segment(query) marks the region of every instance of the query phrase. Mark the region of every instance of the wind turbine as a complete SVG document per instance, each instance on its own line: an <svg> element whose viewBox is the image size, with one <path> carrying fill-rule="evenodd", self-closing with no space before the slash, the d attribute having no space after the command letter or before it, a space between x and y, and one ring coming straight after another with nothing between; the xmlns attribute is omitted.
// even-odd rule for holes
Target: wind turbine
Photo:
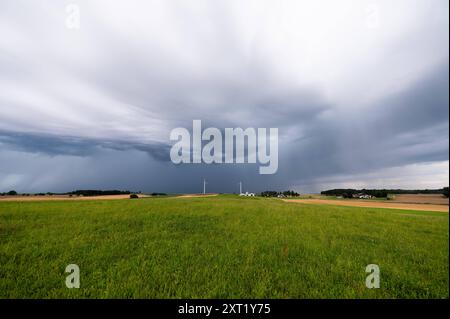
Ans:
<svg viewBox="0 0 450 319"><path fill-rule="evenodd" d="M207 183L205 179L203 179L203 194L206 194L206 185Z"/></svg>

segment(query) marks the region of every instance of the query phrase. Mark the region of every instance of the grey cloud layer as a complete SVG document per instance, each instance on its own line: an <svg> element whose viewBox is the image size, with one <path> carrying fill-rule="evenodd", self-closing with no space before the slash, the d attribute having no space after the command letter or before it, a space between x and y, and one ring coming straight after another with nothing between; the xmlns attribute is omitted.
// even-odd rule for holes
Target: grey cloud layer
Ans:
<svg viewBox="0 0 450 319"><path fill-rule="evenodd" d="M67 190L78 187L109 187L188 192L199 191L198 184L202 177L210 179L215 191L233 191L237 181L242 180L253 191L275 188L295 187L301 191L317 191L340 176L379 172L413 164L433 165L448 161L448 1L439 1L378 1L379 28L371 29L365 25L368 5L373 1L344 1L338 5L326 0L319 6L312 3L292 1L242 2L229 1L199 2L190 7L184 1L123 1L112 3L105 1L77 1L81 11L81 27L78 31L65 29L66 7L47 0L39 4L10 0L0 3L0 180L0 189ZM168 162L169 131L176 126L191 127L193 119L201 119L204 126L225 127L278 127L280 134L279 172L273 176L259 176L255 165L220 166L216 165L176 166ZM40 168L44 162L53 163L54 172L45 178ZM83 171L89 171L94 178L84 176ZM71 173L65 173L66 165L71 165Z"/></svg>
<svg viewBox="0 0 450 319"><path fill-rule="evenodd" d="M95 155L99 149L108 149L118 151L122 151L135 150L147 153L156 160L163 161L170 161L169 153L170 145L159 143L141 143L113 140L99 140L74 137L24 133L8 132L0 132L0 145L8 149L29 153L40 153L52 156L59 155L80 156L82 157Z"/></svg>

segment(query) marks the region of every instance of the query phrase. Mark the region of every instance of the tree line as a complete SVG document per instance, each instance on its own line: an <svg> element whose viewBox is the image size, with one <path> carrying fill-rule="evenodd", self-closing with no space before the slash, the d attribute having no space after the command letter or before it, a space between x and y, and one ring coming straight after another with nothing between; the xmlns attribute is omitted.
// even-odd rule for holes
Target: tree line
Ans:
<svg viewBox="0 0 450 319"><path fill-rule="evenodd" d="M85 196L93 196L112 195L126 195L131 194L131 192L127 190L123 191L119 190L78 190L71 192L67 193L68 195Z"/></svg>
<svg viewBox="0 0 450 319"><path fill-rule="evenodd" d="M90 196L113 195L126 195L131 194L131 192L127 190L126 191L116 190L75 190L75 191L64 193L54 193L50 192L44 193L37 193L31 194L35 196L55 195L59 195L82 196ZM0 196L15 196L20 194L16 191L12 190L11 191L0 193ZM27 193L23 193L22 196L29 196L31 195Z"/></svg>

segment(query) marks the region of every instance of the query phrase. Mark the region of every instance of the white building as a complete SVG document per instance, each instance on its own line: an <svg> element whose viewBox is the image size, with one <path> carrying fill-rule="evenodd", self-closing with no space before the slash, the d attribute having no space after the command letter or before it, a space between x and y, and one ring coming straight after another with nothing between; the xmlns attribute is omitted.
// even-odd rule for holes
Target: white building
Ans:
<svg viewBox="0 0 450 319"><path fill-rule="evenodd" d="M240 196L254 197L256 195L253 193L246 192L244 193L240 193L239 197Z"/></svg>

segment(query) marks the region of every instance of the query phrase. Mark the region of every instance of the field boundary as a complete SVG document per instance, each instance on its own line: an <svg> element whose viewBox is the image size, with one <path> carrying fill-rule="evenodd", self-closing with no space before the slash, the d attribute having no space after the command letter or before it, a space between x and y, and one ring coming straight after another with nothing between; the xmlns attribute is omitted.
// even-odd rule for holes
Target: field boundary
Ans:
<svg viewBox="0 0 450 319"><path fill-rule="evenodd" d="M218 194L183 194L178 196L172 197L175 198L197 198L210 197L214 197L220 195Z"/></svg>

